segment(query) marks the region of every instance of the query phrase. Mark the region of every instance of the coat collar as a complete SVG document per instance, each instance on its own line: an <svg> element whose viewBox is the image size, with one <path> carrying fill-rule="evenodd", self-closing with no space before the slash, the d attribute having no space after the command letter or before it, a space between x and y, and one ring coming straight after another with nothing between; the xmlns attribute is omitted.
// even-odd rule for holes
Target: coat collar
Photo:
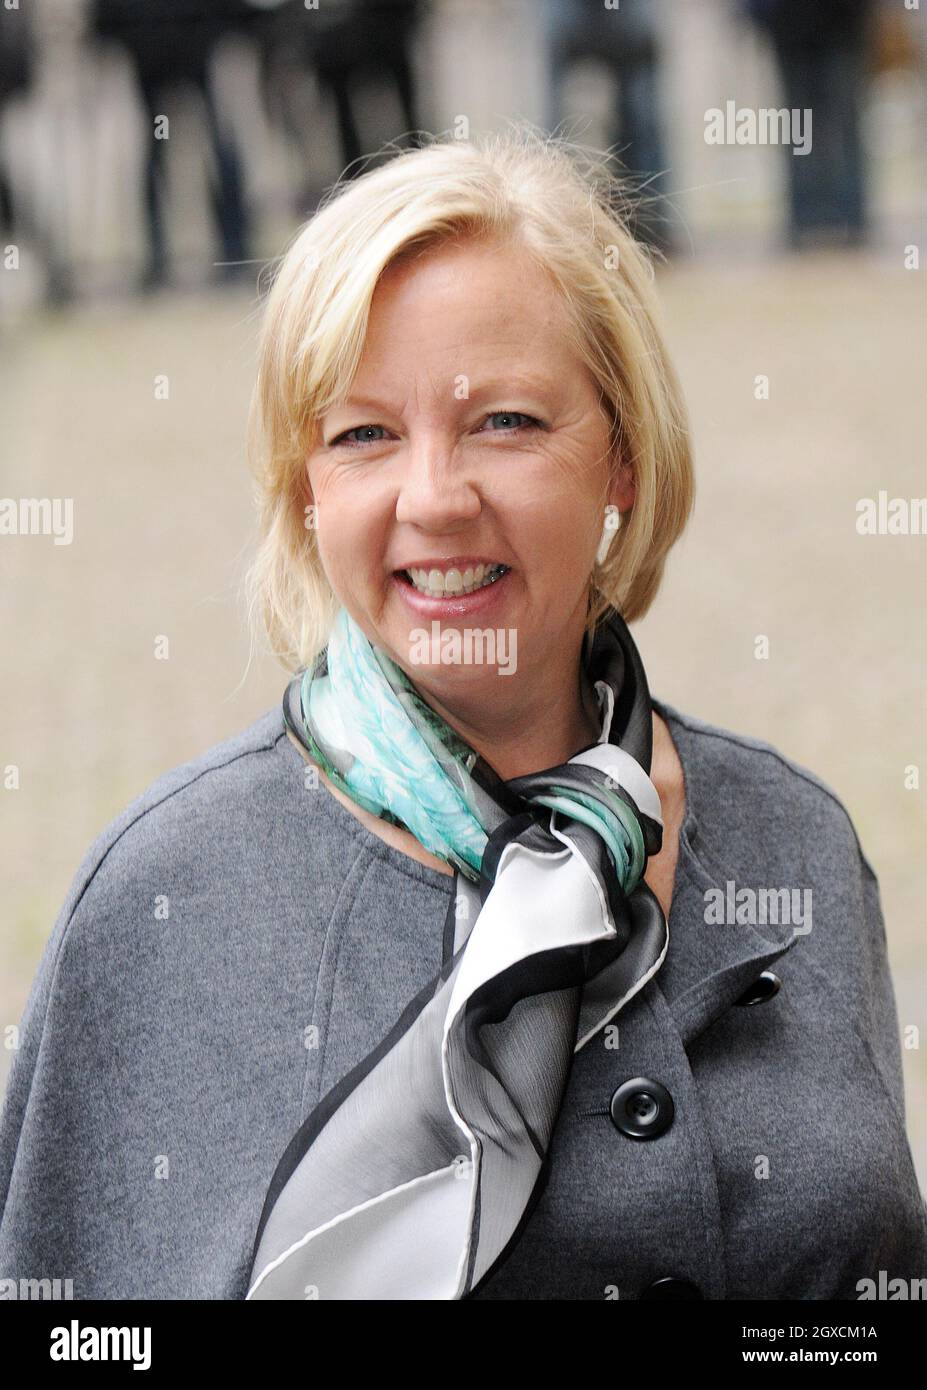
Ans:
<svg viewBox="0 0 927 1390"><path fill-rule="evenodd" d="M748 875L734 870L719 854L714 841L709 851L702 826L710 826L712 807L694 803L693 789L697 780L691 776L697 733L672 707L654 698L653 706L667 722L681 761L686 782L686 804L679 836L679 848L669 920L669 948L658 982L686 1046L732 1005L764 970L789 951L803 934L801 927L786 923L722 924L706 921L707 894L713 890L726 896L728 883L756 888L764 886L762 861L751 867Z"/></svg>

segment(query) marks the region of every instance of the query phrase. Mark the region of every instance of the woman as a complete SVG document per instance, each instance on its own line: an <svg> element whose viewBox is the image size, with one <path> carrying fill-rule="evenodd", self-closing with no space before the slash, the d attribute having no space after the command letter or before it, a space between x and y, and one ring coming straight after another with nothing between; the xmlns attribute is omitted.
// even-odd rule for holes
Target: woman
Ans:
<svg viewBox="0 0 927 1390"><path fill-rule="evenodd" d="M900 1048L876 882L845 810L827 786L762 742L710 726L652 698L628 624L647 610L693 501L686 412L656 324L650 268L616 212L607 173L555 142L517 133L476 143L441 141L397 157L335 193L289 247L268 299L253 412L264 536L252 577L274 647L293 672L280 709L157 782L101 835L79 870L30 994L0 1130L0 1277L72 1277L75 1298L857 1298L864 1280L927 1273L927 1221L906 1138Z"/></svg>

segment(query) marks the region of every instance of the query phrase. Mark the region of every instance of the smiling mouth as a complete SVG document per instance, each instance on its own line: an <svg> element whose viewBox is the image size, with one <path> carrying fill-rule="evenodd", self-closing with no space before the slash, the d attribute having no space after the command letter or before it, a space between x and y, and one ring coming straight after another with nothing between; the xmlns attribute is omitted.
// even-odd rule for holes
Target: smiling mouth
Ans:
<svg viewBox="0 0 927 1390"><path fill-rule="evenodd" d="M424 596L437 599L458 597L476 592L495 583L511 570L509 566L499 564L492 566L479 565L462 571L453 568L444 573L436 569L427 570L419 569L395 571L399 578Z"/></svg>

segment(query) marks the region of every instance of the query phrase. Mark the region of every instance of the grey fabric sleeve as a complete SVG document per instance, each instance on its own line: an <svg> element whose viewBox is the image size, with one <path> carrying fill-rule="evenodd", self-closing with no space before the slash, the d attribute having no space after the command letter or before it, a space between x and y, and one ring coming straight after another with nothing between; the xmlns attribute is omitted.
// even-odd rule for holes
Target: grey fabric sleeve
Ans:
<svg viewBox="0 0 927 1390"><path fill-rule="evenodd" d="M875 1064L896 1104L900 1117L905 1120L904 1077L897 1005L890 969L885 925L878 880L857 839L860 869L859 893L861 902L860 919L863 925L863 950L862 973L869 986L861 1001L861 1028Z"/></svg>
<svg viewBox="0 0 927 1390"><path fill-rule="evenodd" d="M108 838L104 832L91 846L75 875L40 959L19 1025L0 1121L0 1277L11 1263L10 1241L15 1212L10 1209L10 1195L14 1172L20 1159L27 1164L29 1156L20 1154L20 1144L30 1106L41 1103L41 1098L33 1098L34 1081L41 1066L42 1053L58 1043L46 1037L46 1027L52 1000L58 987L64 944L76 918L91 909L92 896L88 890L105 854ZM29 1173L20 1171L18 1175L27 1190L30 1185Z"/></svg>

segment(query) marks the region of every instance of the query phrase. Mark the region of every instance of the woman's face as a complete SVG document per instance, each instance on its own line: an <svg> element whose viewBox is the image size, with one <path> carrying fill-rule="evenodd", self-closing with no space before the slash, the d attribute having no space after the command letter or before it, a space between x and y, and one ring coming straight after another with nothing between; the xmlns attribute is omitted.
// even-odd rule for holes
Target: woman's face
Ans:
<svg viewBox="0 0 927 1390"><path fill-rule="evenodd" d="M606 500L624 510L633 501L633 485L626 478L606 496L608 429L593 380L568 342L566 311L555 287L520 248L470 242L433 248L419 259L392 265L381 279L374 295L363 357L348 396L325 415L307 465L321 559L336 596L373 643L385 650L445 710L475 711L483 700L532 707L541 687L563 690L570 670L576 673L585 621L589 579L602 533ZM445 633L493 629L496 657L470 663L443 659L439 646L422 655L421 634ZM506 566L504 576L465 595L463 587L480 583L480 567ZM403 572L415 570L416 588ZM421 592L423 581L438 594Z"/></svg>

